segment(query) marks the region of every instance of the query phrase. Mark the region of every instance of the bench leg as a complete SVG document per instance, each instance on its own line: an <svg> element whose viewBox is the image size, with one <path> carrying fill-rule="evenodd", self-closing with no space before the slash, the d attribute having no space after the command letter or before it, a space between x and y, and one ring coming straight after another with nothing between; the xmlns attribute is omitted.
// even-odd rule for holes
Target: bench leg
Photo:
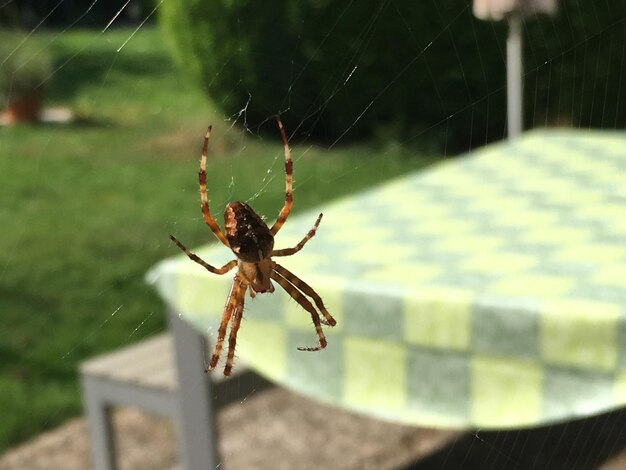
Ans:
<svg viewBox="0 0 626 470"><path fill-rule="evenodd" d="M174 345L179 386L180 408L178 425L180 436L179 444L181 461L184 469L215 469L220 462L217 445L216 415L213 403L213 397L211 381L209 375L204 372L206 349L204 338L175 313L172 309L168 310L169 326L174 338Z"/></svg>
<svg viewBox="0 0 626 470"><path fill-rule="evenodd" d="M115 459L114 444L112 434L112 425L110 418L108 406L98 392L97 384L88 377L82 377L82 383L85 405L90 436L92 461L95 470L113 470L115 467Z"/></svg>

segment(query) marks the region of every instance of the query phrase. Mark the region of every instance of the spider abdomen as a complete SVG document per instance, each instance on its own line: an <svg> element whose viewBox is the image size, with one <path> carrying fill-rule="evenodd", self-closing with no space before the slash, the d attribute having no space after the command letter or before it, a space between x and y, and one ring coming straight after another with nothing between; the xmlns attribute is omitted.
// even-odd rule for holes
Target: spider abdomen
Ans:
<svg viewBox="0 0 626 470"><path fill-rule="evenodd" d="M274 244L274 238L270 230L266 224L256 212L248 205L243 202L236 201L228 204L224 213L226 236L232 250L239 259L243 261L256 263L271 256Z"/></svg>

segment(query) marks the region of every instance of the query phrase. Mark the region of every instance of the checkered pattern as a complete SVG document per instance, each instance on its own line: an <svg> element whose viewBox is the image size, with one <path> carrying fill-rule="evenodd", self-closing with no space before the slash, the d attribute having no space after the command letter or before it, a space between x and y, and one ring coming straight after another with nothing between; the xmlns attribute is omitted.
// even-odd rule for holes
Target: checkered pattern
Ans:
<svg viewBox="0 0 626 470"><path fill-rule="evenodd" d="M297 347L317 344L309 315L282 291L247 300L246 319L239 333L238 354L266 376L320 400L399 422L446 427L515 428L593 414L626 404L626 135L617 133L547 131L530 133L516 143L491 146L325 206L323 221L316 237L299 253L280 262L314 287L322 296L339 324L327 329L329 348L317 353L298 352ZM184 257L161 262L150 275L163 297L203 331L213 335L233 276L211 276ZM277 238L277 248L293 246L309 229L318 213L312 212L290 219ZM213 245L199 252L207 260L217 265L231 254L221 246Z"/></svg>

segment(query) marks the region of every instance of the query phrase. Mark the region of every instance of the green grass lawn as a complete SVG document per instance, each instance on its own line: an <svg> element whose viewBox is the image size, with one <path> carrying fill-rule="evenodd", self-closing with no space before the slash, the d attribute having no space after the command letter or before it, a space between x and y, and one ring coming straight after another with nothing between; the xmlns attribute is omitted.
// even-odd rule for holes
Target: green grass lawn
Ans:
<svg viewBox="0 0 626 470"><path fill-rule="evenodd" d="M159 30L142 28L118 54L116 50L132 32L128 30L93 32L43 33L32 38L54 53L55 64L62 65L47 84L47 103L70 106L80 119L68 126L42 125L0 129L0 310L2 330L0 337L0 451L82 412L76 366L82 359L156 333L165 327L163 303L144 282L144 274L157 260L180 253L167 239L172 232L191 247L213 239L200 216L197 188L197 167L205 126L212 121L215 127L208 173L210 197L218 215L229 200L247 199L260 213L273 218L284 201L283 159L278 130L274 139L254 136L224 120L213 105L178 73L163 48ZM398 148L385 151L365 145L326 150L310 145L296 145L293 150L296 182L294 213L425 165L429 159L405 155Z"/></svg>

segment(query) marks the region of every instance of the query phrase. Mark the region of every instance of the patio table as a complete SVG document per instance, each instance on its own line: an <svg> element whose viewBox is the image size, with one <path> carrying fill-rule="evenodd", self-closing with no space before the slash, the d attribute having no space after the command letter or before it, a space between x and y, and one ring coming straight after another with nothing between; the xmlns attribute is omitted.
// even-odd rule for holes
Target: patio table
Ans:
<svg viewBox="0 0 626 470"><path fill-rule="evenodd" d="M491 145L290 218L277 237L276 248L293 246L310 228L320 210L325 214L316 236L296 255L279 261L316 289L337 321L336 328L325 327L329 346L320 352L301 352L296 347L317 344L311 317L282 290L248 299L237 345L237 356L270 380L320 401L396 422L438 427L507 429L538 425L595 414L626 405L626 137L624 133L565 130L533 131L514 142ZM157 265L148 276L166 302L200 334L214 336L233 275L215 276L180 254ZM219 243L194 250L204 259L218 267L233 256Z"/></svg>

